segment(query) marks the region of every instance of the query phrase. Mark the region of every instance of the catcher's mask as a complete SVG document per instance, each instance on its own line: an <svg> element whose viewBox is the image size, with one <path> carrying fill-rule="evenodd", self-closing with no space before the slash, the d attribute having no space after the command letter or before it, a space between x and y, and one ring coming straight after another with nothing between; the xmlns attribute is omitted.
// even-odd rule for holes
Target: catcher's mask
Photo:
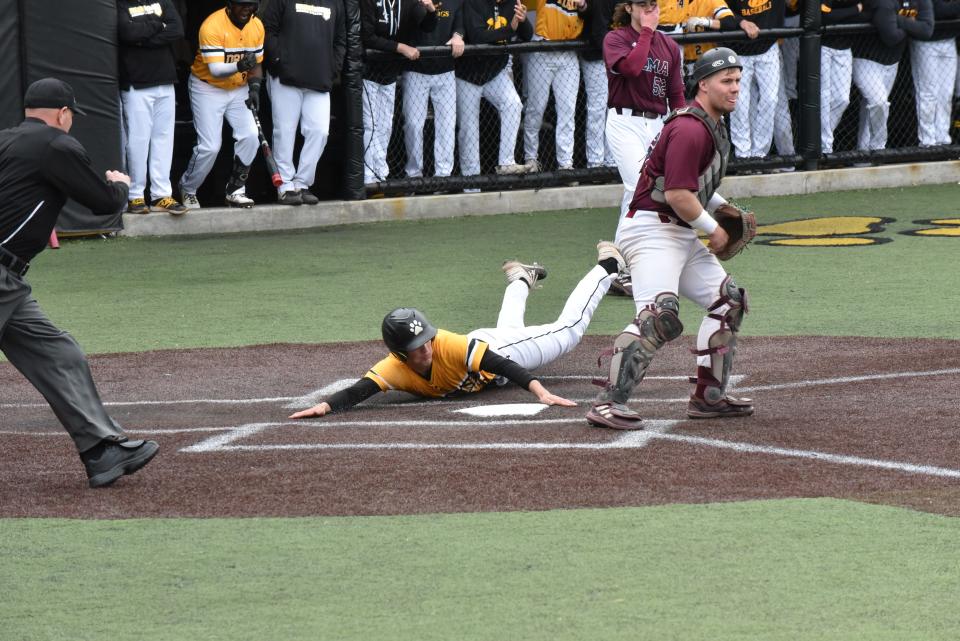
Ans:
<svg viewBox="0 0 960 641"><path fill-rule="evenodd" d="M414 308L399 308L392 311L385 316L382 325L382 333L383 341L391 352L402 361L406 361L407 353L422 346L436 336L437 330L429 321L422 312Z"/></svg>

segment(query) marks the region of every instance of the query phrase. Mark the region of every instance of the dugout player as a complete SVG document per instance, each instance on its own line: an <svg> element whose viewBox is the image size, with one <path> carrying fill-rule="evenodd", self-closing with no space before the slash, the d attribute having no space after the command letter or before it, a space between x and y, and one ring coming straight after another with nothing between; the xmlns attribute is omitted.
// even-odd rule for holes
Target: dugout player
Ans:
<svg viewBox="0 0 960 641"><path fill-rule="evenodd" d="M915 38L910 39L910 54L918 123L918 135L920 147L951 144L950 130L953 92L958 60L955 33L945 29L936 30L936 25L929 39ZM960 0L933 0L934 21L960 18Z"/></svg>
<svg viewBox="0 0 960 641"><path fill-rule="evenodd" d="M587 167L616 166L616 162L606 142L605 129L606 122L608 85L606 68L603 60L602 47L605 36L611 29L616 0L590 0L584 16L585 25L581 36L591 47L578 52L581 75L583 82L586 107L585 150Z"/></svg>
<svg viewBox="0 0 960 641"><path fill-rule="evenodd" d="M455 70L457 83L458 135L460 169L463 176L479 175L481 169L479 139L481 102L484 98L498 111L500 124L497 174L517 174L527 172L527 166L516 164L515 153L517 136L520 127L523 105L511 77L511 55L505 52L499 55L463 57L459 60ZM513 40L530 41L534 30L527 17L527 10L521 0L466 0L464 22L467 40L471 44L507 44Z"/></svg>
<svg viewBox="0 0 960 641"><path fill-rule="evenodd" d="M546 278L546 271L538 264L526 265L513 261L504 262L503 269L508 281L496 327L475 330L464 336L435 328L419 310L402 307L387 314L382 323L383 340L391 353L375 365L353 385L311 408L293 414L289 418L310 418L348 409L382 391L399 390L423 397L435 398L480 391L492 382L503 385L509 380L528 390L546 405L576 406L574 402L550 393L530 372L551 362L573 349L581 340L596 308L625 262L613 242L601 241L598 245L598 263L580 281L568 298L557 321L544 325L524 326L524 315L529 292L539 279Z"/></svg>
<svg viewBox="0 0 960 641"><path fill-rule="evenodd" d="M413 43L415 47L436 46L451 46L451 56L412 60L402 75L403 83L403 95L404 137L406 152L405 172L407 177L423 177L423 147L424 129L428 112L428 102L432 103L434 130L434 176L443 177L450 176L453 170L457 108L455 61L464 53L464 11L463 0L437 0L436 5L437 24L432 32L419 31L414 35Z"/></svg>
<svg viewBox="0 0 960 641"><path fill-rule="evenodd" d="M231 207L252 208L255 202L246 195L245 186L251 165L259 147L257 130L250 108L259 109L265 31L262 22L254 15L259 5L258 0L228 0L225 8L214 12L202 24L199 33L199 45L188 83L194 124L198 140L179 185L183 204L190 209L201 208L196 194L215 162L221 146L224 117L232 128L235 142L232 174L226 186L226 204Z"/></svg>
<svg viewBox="0 0 960 641"><path fill-rule="evenodd" d="M146 465L160 449L155 441L129 441L121 428L107 413L101 401L84 354L74 339L53 325L32 296L31 286L24 279L32 259L44 249L67 197L72 198L97 214L114 215L123 209L128 199L130 177L116 170L105 171L105 181L91 167L86 151L76 139L68 135L76 113L82 115L71 86L59 79L47 78L31 83L24 96L25 119L19 126L0 131L0 350L47 400L60 422L73 439L87 472L90 487L108 486L124 474L131 474Z"/></svg>
<svg viewBox="0 0 960 641"><path fill-rule="evenodd" d="M746 294L725 271L713 253L723 250L730 238L708 212L727 202L715 192L725 172L730 147L722 119L737 106L742 66L734 51L721 47L706 52L697 63L690 80L697 88L695 102L669 116L645 161L635 196L626 215L620 221L615 239L632 271L633 294L638 315L615 340L607 385L586 417L593 426L621 429L642 429L642 417L626 405L633 388L641 382L658 349L682 334L679 316L679 294L708 310L698 333L696 387L686 411L689 418L726 418L753 414L749 399L738 399L726 394L739 328L747 307ZM698 229L709 237L709 250L698 240Z"/></svg>
<svg viewBox="0 0 960 641"><path fill-rule="evenodd" d="M613 19L618 28L607 34L603 42L603 55L608 77L608 109L606 129L607 143L616 162L624 187L620 216L625 215L636 188L641 166L650 145L663 126L663 119L668 112L685 105L681 53L677 42L657 30L659 18L659 6L657 0L640 0L621 4L615 9Z"/></svg>
<svg viewBox="0 0 960 641"><path fill-rule="evenodd" d="M176 65L172 45L184 37L182 21L171 0L119 0L117 4L119 52L119 82L125 128L127 169L131 176L128 209L130 213L145 214L151 211L164 211L174 215L183 215L188 209L174 198L170 176L174 141ZM144 195L149 172L151 202L147 204Z"/></svg>
<svg viewBox="0 0 960 641"><path fill-rule="evenodd" d="M824 35L822 39L820 96L821 104L821 149L824 154L833 153L834 133L849 103L853 69L852 38L848 35ZM861 22L860 16L863 10L863 3L856 0L822 0L821 7L823 25L834 25Z"/></svg>
<svg viewBox="0 0 960 641"><path fill-rule="evenodd" d="M773 143L775 119L777 115L782 71L781 52L776 40L767 38L754 40L733 42L730 47L736 52L743 66L740 107L730 116L730 136L738 157L756 159L767 156ZM729 0L728 4L737 17L749 21L762 30L783 27L786 13L785 0Z"/></svg>
<svg viewBox="0 0 960 641"><path fill-rule="evenodd" d="M278 189L278 202L289 205L316 204L320 201L309 189L315 181L316 167L328 140L330 119L330 92L341 70L346 48L345 12L342 0L271 0L263 14L268 93L271 101L273 121L273 152L283 182ZM298 121L304 140L298 164L294 166L294 150Z"/></svg>
<svg viewBox="0 0 960 641"><path fill-rule="evenodd" d="M527 55L524 61L524 97L526 101L523 120L525 160L529 171L538 171L539 135L551 90L553 91L556 115L555 141L558 170L573 169L575 112L580 80L580 72L577 54L573 51L537 51ZM561 41L578 39L584 27L582 14L587 8L587 0L537 0L536 19L533 40Z"/></svg>
<svg viewBox="0 0 960 641"><path fill-rule="evenodd" d="M857 148L861 150L885 149L888 135L887 124L890 107L889 96L896 78L900 61L907 46L908 38L929 38L933 31L933 12L931 0L873 0L864 7L863 20L873 23L877 30L876 35L870 34L856 38L853 44L853 82L861 94Z"/></svg>
<svg viewBox="0 0 960 641"><path fill-rule="evenodd" d="M393 62L364 64L362 111L364 130L364 183L368 185L388 179L390 171L387 156L393 126L395 98L399 65ZM415 30L430 32L436 28L437 20L436 7L431 0L361 0L361 40L364 48L399 54L410 61L419 60L420 53L417 48L408 44Z"/></svg>

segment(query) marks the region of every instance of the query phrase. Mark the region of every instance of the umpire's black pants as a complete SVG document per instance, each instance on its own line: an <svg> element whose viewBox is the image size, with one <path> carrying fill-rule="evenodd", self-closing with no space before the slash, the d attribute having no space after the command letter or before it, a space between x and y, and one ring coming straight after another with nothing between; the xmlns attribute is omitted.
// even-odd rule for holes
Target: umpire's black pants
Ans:
<svg viewBox="0 0 960 641"><path fill-rule="evenodd" d="M19 276L0 264L0 350L45 398L64 427L73 439L79 452L84 452L103 440L121 442L127 439L121 428L106 412L93 381L85 355L72 337L52 324L31 294L31 286Z"/></svg>

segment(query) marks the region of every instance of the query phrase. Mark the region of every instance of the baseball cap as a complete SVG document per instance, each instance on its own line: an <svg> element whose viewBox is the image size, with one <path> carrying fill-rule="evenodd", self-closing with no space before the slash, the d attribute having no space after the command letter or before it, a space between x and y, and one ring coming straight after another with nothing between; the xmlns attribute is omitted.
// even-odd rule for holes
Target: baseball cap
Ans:
<svg viewBox="0 0 960 641"><path fill-rule="evenodd" d="M77 114L86 115L77 103L72 87L66 82L56 78L46 78L33 82L28 88L24 97L24 108L58 108L67 107Z"/></svg>

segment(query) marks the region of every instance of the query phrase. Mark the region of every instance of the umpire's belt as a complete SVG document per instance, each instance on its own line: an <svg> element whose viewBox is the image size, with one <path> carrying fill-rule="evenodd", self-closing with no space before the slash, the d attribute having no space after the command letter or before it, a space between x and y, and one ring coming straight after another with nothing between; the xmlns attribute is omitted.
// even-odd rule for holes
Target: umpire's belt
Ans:
<svg viewBox="0 0 960 641"><path fill-rule="evenodd" d="M646 210L638 210L630 209L625 217L628 218L634 218L637 213L651 213L657 216L662 224L673 224L687 228L693 228L688 223L674 216L661 212Z"/></svg>
<svg viewBox="0 0 960 641"><path fill-rule="evenodd" d="M30 267L29 263L22 260L12 253L0 246L0 264L21 277L25 275Z"/></svg>
<svg viewBox="0 0 960 641"><path fill-rule="evenodd" d="M655 112L636 110L630 108L618 107L613 107L616 113L622 115L640 117L651 119L659 119L663 117L663 115Z"/></svg>

